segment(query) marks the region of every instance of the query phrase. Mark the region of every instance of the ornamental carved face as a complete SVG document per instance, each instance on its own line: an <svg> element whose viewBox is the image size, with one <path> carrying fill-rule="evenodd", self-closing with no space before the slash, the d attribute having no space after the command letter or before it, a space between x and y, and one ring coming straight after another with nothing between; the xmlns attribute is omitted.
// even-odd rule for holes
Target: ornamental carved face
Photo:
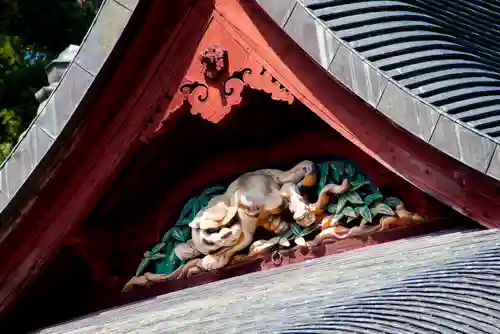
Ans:
<svg viewBox="0 0 500 334"><path fill-rule="evenodd" d="M203 68L203 72L206 77L212 80L218 80L227 69L227 51L221 47L216 45L211 45L201 54L200 59Z"/></svg>

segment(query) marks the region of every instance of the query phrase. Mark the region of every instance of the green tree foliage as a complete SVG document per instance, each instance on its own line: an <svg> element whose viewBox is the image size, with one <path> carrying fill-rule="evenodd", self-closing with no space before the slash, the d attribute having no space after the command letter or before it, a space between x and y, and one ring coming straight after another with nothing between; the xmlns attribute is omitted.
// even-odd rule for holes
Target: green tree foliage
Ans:
<svg viewBox="0 0 500 334"><path fill-rule="evenodd" d="M38 103L33 95L36 91L47 84L45 66L66 47L70 44L80 44L94 17L95 11L90 2L86 1L82 6L77 0L6 0L0 2L0 162L4 160L15 144L19 136L29 125L36 114ZM47 54L48 58L26 62L25 55L27 50Z"/></svg>

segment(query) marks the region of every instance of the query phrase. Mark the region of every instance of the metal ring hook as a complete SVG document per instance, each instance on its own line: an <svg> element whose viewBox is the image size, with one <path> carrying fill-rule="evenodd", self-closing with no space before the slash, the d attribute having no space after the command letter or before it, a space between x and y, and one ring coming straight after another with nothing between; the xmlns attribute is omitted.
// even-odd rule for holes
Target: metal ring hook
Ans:
<svg viewBox="0 0 500 334"><path fill-rule="evenodd" d="M275 251L274 251L271 257L271 260L275 266L277 266L281 265L283 258L282 254L277 250Z"/></svg>

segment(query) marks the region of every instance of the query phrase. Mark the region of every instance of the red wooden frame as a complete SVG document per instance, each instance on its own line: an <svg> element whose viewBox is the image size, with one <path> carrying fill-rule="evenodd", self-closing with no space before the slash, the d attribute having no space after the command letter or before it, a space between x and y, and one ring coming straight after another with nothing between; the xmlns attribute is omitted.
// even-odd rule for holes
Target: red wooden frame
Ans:
<svg viewBox="0 0 500 334"><path fill-rule="evenodd" d="M75 134L57 157L37 190L33 192L33 198L10 222L11 229L2 231L0 250L0 314L4 313L23 291L40 273L45 264L53 258L64 241L85 219L131 155L139 146L144 135L149 138L179 106L178 88L186 81L203 80L193 65L199 52L209 44L219 44L226 48L235 66L259 66L285 87L288 92L318 115L346 138L382 164L418 187L487 227L500 227L500 211L496 208L500 201L498 182L471 169L438 151L406 131L396 126L337 83L314 62L265 14L254 0L203 0L177 1L155 0L149 2L134 39L123 58L119 67L93 103ZM246 84L271 93L277 89L274 80ZM205 116L217 123L221 118L213 113Z"/></svg>

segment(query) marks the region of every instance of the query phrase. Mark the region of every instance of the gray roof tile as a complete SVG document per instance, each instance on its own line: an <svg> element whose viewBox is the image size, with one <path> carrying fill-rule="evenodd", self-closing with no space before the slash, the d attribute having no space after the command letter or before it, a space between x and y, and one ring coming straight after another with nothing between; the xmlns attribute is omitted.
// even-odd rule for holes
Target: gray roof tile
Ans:
<svg viewBox="0 0 500 334"><path fill-rule="evenodd" d="M339 42L333 37L332 33L319 22L307 11L301 6L295 6L288 20L284 26L284 30L312 57L325 69L329 66L339 46Z"/></svg>
<svg viewBox="0 0 500 334"><path fill-rule="evenodd" d="M93 26L81 46L80 50L75 59L75 61L87 71L95 76L104 64L129 20L131 15L131 11L122 5L112 0L107 0L101 7L99 15L95 19Z"/></svg>
<svg viewBox="0 0 500 334"><path fill-rule="evenodd" d="M279 1L271 0L256 0L266 11L273 20L280 26L284 26L290 15L295 5L295 0L283 0Z"/></svg>
<svg viewBox="0 0 500 334"><path fill-rule="evenodd" d="M348 48L343 45L339 47L339 48L328 70L332 74L340 81L364 100L373 106L377 105L387 84L387 78L363 61L360 56L354 53Z"/></svg>
<svg viewBox="0 0 500 334"><path fill-rule="evenodd" d="M142 332L181 333L366 333L380 332L397 333L496 333L500 328L500 230L443 233L382 244L265 271L232 278L176 292L104 312L42 331L42 333Z"/></svg>
<svg viewBox="0 0 500 334"><path fill-rule="evenodd" d="M452 120L444 116L440 118L430 141L434 146L474 168L483 172L486 172L496 146L494 142L487 138L481 136L458 124Z"/></svg>
<svg viewBox="0 0 500 334"><path fill-rule="evenodd" d="M107 59L119 38L139 0L104 0L99 12L82 43L81 47L73 61L63 75L61 80L47 101L41 104L41 110L28 129L21 137L18 143L8 158L0 167L0 213L6 207L12 198L23 185L56 139L75 111L91 86L96 76Z"/></svg>
<svg viewBox="0 0 500 334"><path fill-rule="evenodd" d="M464 163L484 173L488 165L495 145L500 144L500 124L491 120L500 114L500 39L498 33L500 26L500 6L485 0L470 2L463 0L452 1L396 0L381 1L375 0L297 0L293 13L301 13L301 17L314 17L318 22L315 26L326 28L331 31L336 42L330 51L336 55L328 71L344 85L373 106L378 106L380 111L392 120L417 136ZM318 58L316 50L310 46L320 40L317 34L303 30L303 20L288 20L285 30L305 51L324 68L324 61ZM455 135L449 143L441 142L450 134L448 123L453 125ZM438 126L436 122L439 114L446 115ZM295 31L302 31L301 37L297 38ZM269 5L263 5L264 10L268 10ZM390 93L386 94L385 86Z"/></svg>
<svg viewBox="0 0 500 334"><path fill-rule="evenodd" d="M485 76L495 72L495 80L500 83L498 76L500 72L499 60L500 40L498 33L500 14L489 1L477 1L472 4L465 1L419 1L402 0L398 1L305 1L304 5L341 38L352 43L357 51L394 79L404 85L403 81L429 72L434 76L453 68L461 68L483 72ZM473 86L460 88L460 93L455 89L453 80L446 80L448 89L442 89L440 94L443 98L439 100L426 98L431 103L445 111L453 112L457 105L463 106L464 111L473 111L482 107L469 101L471 95L478 91ZM499 105L500 90L482 90L477 99L481 101L492 100L495 105ZM418 86L413 85L412 90L418 90ZM489 134L496 139L497 134Z"/></svg>
<svg viewBox="0 0 500 334"><path fill-rule="evenodd" d="M430 139L436 125L440 116L434 109L422 102L414 99L412 96L402 93L400 88L392 82L388 83L380 102L377 106L379 110L395 122L415 135L426 141Z"/></svg>
<svg viewBox="0 0 500 334"><path fill-rule="evenodd" d="M35 122L49 134L55 138L59 135L85 95L87 91L94 79L92 75L76 63L72 63L67 70L58 87L56 93L50 97L44 109Z"/></svg>

